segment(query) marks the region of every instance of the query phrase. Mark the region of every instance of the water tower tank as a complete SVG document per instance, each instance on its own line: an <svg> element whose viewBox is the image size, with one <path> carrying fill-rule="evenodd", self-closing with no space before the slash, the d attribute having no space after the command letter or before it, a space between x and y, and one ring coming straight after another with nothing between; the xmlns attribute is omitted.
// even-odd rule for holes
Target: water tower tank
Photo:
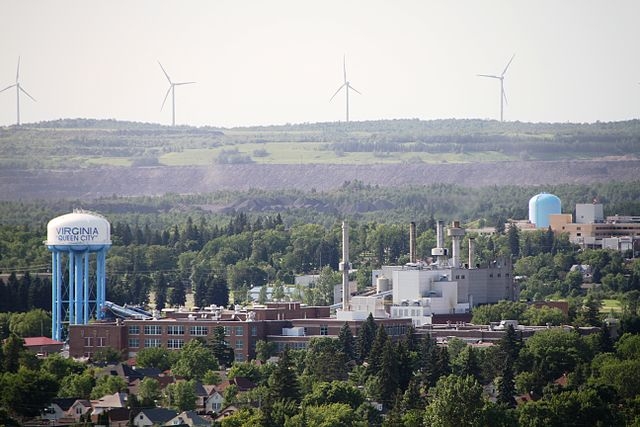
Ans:
<svg viewBox="0 0 640 427"><path fill-rule="evenodd" d="M75 212L60 216L49 221L47 228L47 237L46 246L55 247L59 250L76 250L75 247L82 247L82 249L98 249L106 245L111 245L110 232L110 224L106 219L93 213L82 211L75 211Z"/></svg>
<svg viewBox="0 0 640 427"><path fill-rule="evenodd" d="M536 228L546 228L550 225L549 218L550 214L561 214L561 201L557 196L547 193L541 193L532 197L529 201L529 221L534 224L535 224Z"/></svg>

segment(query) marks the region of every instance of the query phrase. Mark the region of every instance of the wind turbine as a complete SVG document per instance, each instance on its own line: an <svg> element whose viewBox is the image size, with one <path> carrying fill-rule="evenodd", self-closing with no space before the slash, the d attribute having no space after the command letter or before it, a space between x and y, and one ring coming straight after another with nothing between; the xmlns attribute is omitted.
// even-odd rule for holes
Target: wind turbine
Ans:
<svg viewBox="0 0 640 427"><path fill-rule="evenodd" d="M503 121L504 102L507 102L507 100L504 89L504 77L507 70L516 55L514 54L509 61L505 67L503 71L499 76L495 75L478 74L477 76L497 79L500 80L500 121Z"/></svg>
<svg viewBox="0 0 640 427"><path fill-rule="evenodd" d="M172 97L172 126L175 126L175 87L180 85L184 85L197 83L193 81L185 82L172 82L168 74L165 70L160 62L158 62L170 85L167 91L162 104L161 109L162 111L170 92Z"/></svg>
<svg viewBox="0 0 640 427"><path fill-rule="evenodd" d="M17 125L20 126L20 92L22 92L30 98L35 102L36 101L21 85L19 81L20 58L19 56L18 61L15 84L13 84L1 90L0 89L0 93L12 88L16 86L17 108Z"/></svg>
<svg viewBox="0 0 640 427"><path fill-rule="evenodd" d="M353 90L357 93L363 95L359 91L352 87L347 79L346 66L346 59L343 55L343 64L344 82L337 90L330 99L330 101L339 93L342 88L345 88L346 100L346 122L349 122L349 90Z"/></svg>

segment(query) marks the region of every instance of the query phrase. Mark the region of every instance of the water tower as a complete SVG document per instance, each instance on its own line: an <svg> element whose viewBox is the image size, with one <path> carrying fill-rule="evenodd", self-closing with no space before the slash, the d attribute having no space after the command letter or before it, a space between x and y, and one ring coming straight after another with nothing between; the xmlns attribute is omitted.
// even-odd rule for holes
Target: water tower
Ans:
<svg viewBox="0 0 640 427"><path fill-rule="evenodd" d="M87 324L92 317L99 319L103 317L101 308L104 304L106 295L105 266L106 254L111 245L110 234L110 224L105 218L94 213L75 209L74 212L52 219L48 224L46 246L52 253L52 339L62 340L63 324ZM95 263L90 262L91 254L95 254ZM64 275L65 265L68 271ZM95 269L90 270L91 264Z"/></svg>
<svg viewBox="0 0 640 427"><path fill-rule="evenodd" d="M529 201L529 221L539 229L549 227L550 224L549 215L554 214L561 214L561 201L557 196L547 193L541 193L532 197Z"/></svg>

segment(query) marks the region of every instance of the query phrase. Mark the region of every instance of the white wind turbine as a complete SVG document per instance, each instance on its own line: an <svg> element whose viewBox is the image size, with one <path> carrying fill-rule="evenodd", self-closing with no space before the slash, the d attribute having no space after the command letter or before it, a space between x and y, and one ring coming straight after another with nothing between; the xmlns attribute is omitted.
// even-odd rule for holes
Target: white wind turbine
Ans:
<svg viewBox="0 0 640 427"><path fill-rule="evenodd" d="M172 82L168 74L163 67L159 61L158 62L170 85L167 91L162 104L161 109L162 110L170 92L172 97L172 126L175 126L175 87L180 85L184 85L197 83L193 81L185 82Z"/></svg>
<svg viewBox="0 0 640 427"><path fill-rule="evenodd" d="M509 61L505 67L503 71L499 76L495 75L478 74L477 76L497 79L500 80L500 121L503 121L504 102L508 102L506 96L504 89L504 77L507 70L516 55L514 54Z"/></svg>
<svg viewBox="0 0 640 427"><path fill-rule="evenodd" d="M344 82L337 90L330 99L330 101L339 93L342 88L345 88L346 100L346 122L349 122L349 90L353 90L357 93L363 95L359 91L352 87L347 79L346 66L346 59L343 55L343 64Z"/></svg>
<svg viewBox="0 0 640 427"><path fill-rule="evenodd" d="M20 126L20 91L26 95L34 101L36 101L21 85L19 81L20 58L19 56L18 61L15 84L13 84L1 90L0 89L0 93L12 88L16 86L17 108L17 125Z"/></svg>

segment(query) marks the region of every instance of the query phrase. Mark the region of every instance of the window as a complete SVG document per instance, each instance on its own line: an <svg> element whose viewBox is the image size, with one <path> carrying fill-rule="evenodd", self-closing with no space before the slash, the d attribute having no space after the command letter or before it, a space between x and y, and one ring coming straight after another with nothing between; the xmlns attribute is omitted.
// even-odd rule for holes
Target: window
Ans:
<svg viewBox="0 0 640 427"><path fill-rule="evenodd" d="M184 347L184 340L180 339L169 339L167 342L167 348L170 349L180 349Z"/></svg>
<svg viewBox="0 0 640 427"><path fill-rule="evenodd" d="M255 337L256 335L257 337L257 327L256 325L252 325L251 328L251 336Z"/></svg>
<svg viewBox="0 0 640 427"><path fill-rule="evenodd" d="M84 340L84 346L87 347L91 347L93 344L93 338L91 337L85 337Z"/></svg>
<svg viewBox="0 0 640 427"><path fill-rule="evenodd" d="M244 341L240 339L235 341L235 348L238 349L243 349L244 347Z"/></svg>
<svg viewBox="0 0 640 427"><path fill-rule="evenodd" d="M161 347L160 339L145 339L144 342L144 347Z"/></svg>
<svg viewBox="0 0 640 427"><path fill-rule="evenodd" d="M235 361L241 362L244 361L244 355L241 353L237 353L235 356Z"/></svg>
<svg viewBox="0 0 640 427"><path fill-rule="evenodd" d="M171 325L167 327L167 334L170 335L184 335L185 331L185 330L183 325Z"/></svg>
<svg viewBox="0 0 640 427"><path fill-rule="evenodd" d="M225 336L230 336L231 334L231 327L229 326L224 326L224 332Z"/></svg>
<svg viewBox="0 0 640 427"><path fill-rule="evenodd" d="M197 336L204 336L208 335L208 328L209 327L197 325L199 326L191 326L190 329L190 335Z"/></svg>
<svg viewBox="0 0 640 427"><path fill-rule="evenodd" d="M96 340L96 346L99 347L103 347L105 346L105 342L106 338L102 337L97 337Z"/></svg>
<svg viewBox="0 0 640 427"><path fill-rule="evenodd" d="M328 335L328 325L321 325L320 328L320 335Z"/></svg>
<svg viewBox="0 0 640 427"><path fill-rule="evenodd" d="M145 325L144 328L144 334L147 335L161 335L162 333L162 327L158 325Z"/></svg>
<svg viewBox="0 0 640 427"><path fill-rule="evenodd" d="M238 336L243 336L243 326L236 326L235 329L235 335Z"/></svg>
<svg viewBox="0 0 640 427"><path fill-rule="evenodd" d="M128 343L128 347L131 348L138 348L139 346L139 338L129 338Z"/></svg>
<svg viewBox="0 0 640 427"><path fill-rule="evenodd" d="M140 326L138 325L130 325L128 329L128 333L131 335L135 335L140 334Z"/></svg>

